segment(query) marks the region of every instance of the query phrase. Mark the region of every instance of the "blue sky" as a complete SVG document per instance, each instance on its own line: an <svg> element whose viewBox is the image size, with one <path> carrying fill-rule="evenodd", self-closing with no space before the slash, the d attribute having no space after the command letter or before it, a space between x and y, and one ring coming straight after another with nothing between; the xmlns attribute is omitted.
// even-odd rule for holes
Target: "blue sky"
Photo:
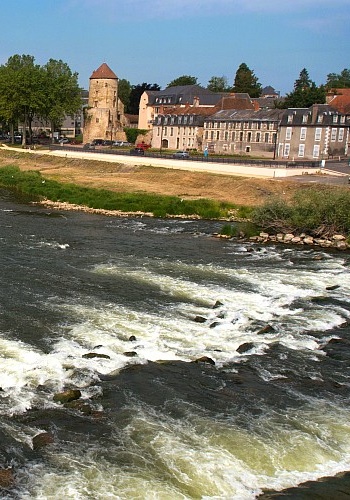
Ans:
<svg viewBox="0 0 350 500"><path fill-rule="evenodd" d="M292 90L295 81L304 67L308 70L311 79L318 85L325 82L328 73L337 73L350 66L350 0L87 0L18 0L2 2L0 13L1 25L0 64L5 64L9 57L15 54L28 54L34 56L37 64L45 64L50 58L64 60L73 71L79 73L79 84L87 90L91 73L105 61L120 78L128 79L132 85L142 83L158 83L163 89L172 80L183 74L198 77L198 82L205 87L212 76L226 76L231 85L238 67L243 61L253 70L263 86L271 85L283 95Z"/></svg>

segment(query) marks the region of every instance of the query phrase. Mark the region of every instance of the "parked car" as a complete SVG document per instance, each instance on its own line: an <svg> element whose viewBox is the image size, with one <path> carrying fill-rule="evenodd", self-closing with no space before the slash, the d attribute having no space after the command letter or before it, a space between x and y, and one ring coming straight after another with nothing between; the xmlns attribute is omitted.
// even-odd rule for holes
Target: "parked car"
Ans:
<svg viewBox="0 0 350 500"><path fill-rule="evenodd" d="M132 146L132 144L126 141L114 141L113 145L119 147L123 147L123 146L125 147Z"/></svg>
<svg viewBox="0 0 350 500"><path fill-rule="evenodd" d="M188 159L190 156L188 152L186 151L179 151L173 154L173 158L182 159Z"/></svg>
<svg viewBox="0 0 350 500"><path fill-rule="evenodd" d="M68 138L64 137L62 138L60 138L59 141L60 144L69 144L70 142L70 140Z"/></svg>
<svg viewBox="0 0 350 500"><path fill-rule="evenodd" d="M104 140L103 143L104 146L111 146L113 145L113 141L111 140Z"/></svg>
<svg viewBox="0 0 350 500"><path fill-rule="evenodd" d="M91 143L85 143L83 146L83 150L95 150L95 145Z"/></svg>
<svg viewBox="0 0 350 500"><path fill-rule="evenodd" d="M142 148L134 148L130 150L130 154L133 155L141 155L141 156L145 154L144 149Z"/></svg>
<svg viewBox="0 0 350 500"><path fill-rule="evenodd" d="M100 138L96 139L93 139L92 144L96 145L94 146L103 145L104 141L104 139L99 139Z"/></svg>

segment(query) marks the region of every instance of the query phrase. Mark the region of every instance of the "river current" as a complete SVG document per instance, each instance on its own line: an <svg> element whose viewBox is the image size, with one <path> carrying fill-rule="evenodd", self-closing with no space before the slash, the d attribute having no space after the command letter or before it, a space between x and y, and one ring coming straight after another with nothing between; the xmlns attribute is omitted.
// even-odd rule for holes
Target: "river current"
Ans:
<svg viewBox="0 0 350 500"><path fill-rule="evenodd" d="M1 498L22 499L256 499L267 490L281 490L350 470L350 412L349 364L350 354L349 253L327 251L317 248L260 245L211 237L223 224L219 222L136 218L117 218L79 212L57 211L20 202L6 191L0 192L0 467L13 467L16 482L0 493ZM71 388L80 390L84 407L67 407L54 400L54 394ZM49 431L54 441L39 450L33 449L33 436ZM207 362L194 362L205 355Z"/></svg>

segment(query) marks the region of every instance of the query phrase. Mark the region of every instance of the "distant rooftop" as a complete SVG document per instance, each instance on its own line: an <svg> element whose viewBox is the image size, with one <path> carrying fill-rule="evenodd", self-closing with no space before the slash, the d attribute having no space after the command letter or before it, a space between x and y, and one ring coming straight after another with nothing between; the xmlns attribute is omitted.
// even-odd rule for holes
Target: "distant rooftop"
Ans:
<svg viewBox="0 0 350 500"><path fill-rule="evenodd" d="M106 63L103 63L99 68L94 71L90 77L90 79L118 79L117 75L114 73Z"/></svg>

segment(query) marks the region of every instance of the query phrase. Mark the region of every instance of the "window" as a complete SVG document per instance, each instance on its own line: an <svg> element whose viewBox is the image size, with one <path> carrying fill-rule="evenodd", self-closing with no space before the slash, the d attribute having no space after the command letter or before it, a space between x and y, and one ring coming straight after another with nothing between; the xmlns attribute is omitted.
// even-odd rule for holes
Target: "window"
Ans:
<svg viewBox="0 0 350 500"><path fill-rule="evenodd" d="M220 133L221 132L217 131L216 136L216 140L219 140L220 138Z"/></svg>
<svg viewBox="0 0 350 500"><path fill-rule="evenodd" d="M214 137L214 131L211 131L211 138L213 141Z"/></svg>
<svg viewBox="0 0 350 500"><path fill-rule="evenodd" d="M232 141L235 141L235 132L232 132Z"/></svg>
<svg viewBox="0 0 350 500"><path fill-rule="evenodd" d="M313 158L318 158L320 153L320 145L314 145L313 152Z"/></svg>
<svg viewBox="0 0 350 500"><path fill-rule="evenodd" d="M292 134L292 129L291 127L287 127L286 130L286 140L291 140Z"/></svg>
<svg viewBox="0 0 350 500"><path fill-rule="evenodd" d="M332 128L331 133L331 141L334 142L336 141L337 131L337 129L336 128Z"/></svg>
<svg viewBox="0 0 350 500"><path fill-rule="evenodd" d="M292 123L293 119L293 115L288 115L287 120L288 123Z"/></svg>
<svg viewBox="0 0 350 500"><path fill-rule="evenodd" d="M225 141L229 140L228 139L228 133L229 132L225 131L224 138Z"/></svg>
<svg viewBox="0 0 350 500"><path fill-rule="evenodd" d="M308 115L303 115L302 119L302 123L307 123Z"/></svg>
<svg viewBox="0 0 350 500"><path fill-rule="evenodd" d="M305 144L300 144L299 147L298 153L298 157L304 157L305 148Z"/></svg>
<svg viewBox="0 0 350 500"><path fill-rule="evenodd" d="M306 134L307 130L306 127L302 127L300 131L300 140L305 140L306 138Z"/></svg>
<svg viewBox="0 0 350 500"><path fill-rule="evenodd" d="M170 136L173 136L173 130L174 130L172 126L170 129Z"/></svg>
<svg viewBox="0 0 350 500"><path fill-rule="evenodd" d="M208 139L208 130L206 130L205 133L205 139Z"/></svg>
<svg viewBox="0 0 350 500"><path fill-rule="evenodd" d="M265 139L265 142L268 143L269 141L269 133L265 133L264 135Z"/></svg>
<svg viewBox="0 0 350 500"><path fill-rule="evenodd" d="M187 119L188 119L187 115L185 116L184 117L183 123L186 124L187 124Z"/></svg>
<svg viewBox="0 0 350 500"><path fill-rule="evenodd" d="M345 122L345 116L341 116L340 119L340 123L344 124Z"/></svg>
<svg viewBox="0 0 350 500"><path fill-rule="evenodd" d="M99 118L96 118L96 123L99 123Z"/></svg>
<svg viewBox="0 0 350 500"><path fill-rule="evenodd" d="M247 137L247 142L251 142L252 133L250 132L248 132Z"/></svg>
<svg viewBox="0 0 350 500"><path fill-rule="evenodd" d="M337 115L333 115L333 123L338 123L338 116Z"/></svg>
<svg viewBox="0 0 350 500"><path fill-rule="evenodd" d="M157 136L160 136L160 127L158 127L157 130Z"/></svg>
<svg viewBox="0 0 350 500"><path fill-rule="evenodd" d="M322 129L320 128L316 128L315 131L315 141L320 141L321 139Z"/></svg>
<svg viewBox="0 0 350 500"><path fill-rule="evenodd" d="M243 132L240 132L239 140L242 141L243 141Z"/></svg>
<svg viewBox="0 0 350 500"><path fill-rule="evenodd" d="M344 129L342 128L340 128L338 132L338 141L341 142L344 140Z"/></svg>
<svg viewBox="0 0 350 500"><path fill-rule="evenodd" d="M290 152L290 145L288 142L286 145L285 143L284 150L284 157L288 157Z"/></svg>
<svg viewBox="0 0 350 500"><path fill-rule="evenodd" d="M194 118L192 114L189 118L189 123L192 124L193 124L193 123Z"/></svg>
<svg viewBox="0 0 350 500"><path fill-rule="evenodd" d="M322 123L323 119L323 115L318 115L317 120L318 123Z"/></svg>
<svg viewBox="0 0 350 500"><path fill-rule="evenodd" d="M260 142L260 138L261 136L260 132L257 132L256 135L256 142Z"/></svg>
<svg viewBox="0 0 350 500"><path fill-rule="evenodd" d="M269 130L274 130L274 123L269 123Z"/></svg>

